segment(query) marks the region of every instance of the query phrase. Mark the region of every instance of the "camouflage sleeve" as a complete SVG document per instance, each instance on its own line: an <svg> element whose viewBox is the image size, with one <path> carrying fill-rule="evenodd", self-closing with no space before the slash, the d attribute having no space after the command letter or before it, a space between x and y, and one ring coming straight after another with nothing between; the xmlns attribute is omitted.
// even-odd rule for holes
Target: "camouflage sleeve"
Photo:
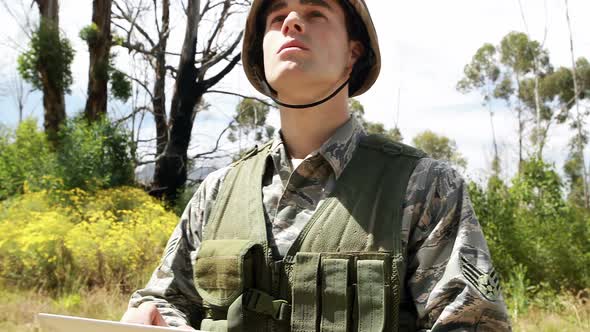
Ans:
<svg viewBox="0 0 590 332"><path fill-rule="evenodd" d="M479 223L476 218L468 195L466 185L462 177L446 163L427 158L419 163L408 185L407 200L407 207L412 207L412 216L406 238L408 263L406 282L406 286L416 308L418 329L422 331L510 331L511 329L504 301L500 293L498 276L493 267L489 251Z"/></svg>
<svg viewBox="0 0 590 332"><path fill-rule="evenodd" d="M165 248L160 264L153 273L145 288L135 291L132 295L128 307L138 307L141 303L148 302L154 303L168 324L172 326L195 325L199 324L201 300L194 286L193 279L193 263L200 245L202 231L217 195L220 186L229 168L227 167L210 174L202 183L187 205Z"/></svg>

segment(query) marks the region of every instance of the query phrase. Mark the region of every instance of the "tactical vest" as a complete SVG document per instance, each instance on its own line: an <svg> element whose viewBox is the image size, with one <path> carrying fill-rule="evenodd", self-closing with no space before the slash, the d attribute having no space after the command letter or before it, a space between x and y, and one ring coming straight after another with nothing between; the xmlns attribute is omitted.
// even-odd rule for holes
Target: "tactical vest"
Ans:
<svg viewBox="0 0 590 332"><path fill-rule="evenodd" d="M270 143L253 150L231 168L223 183L203 234L203 239L194 264L194 284L203 301L205 316L201 325L202 330L217 331L398 331L404 266L400 235L401 230L403 202L408 181L419 159L425 156L421 151L377 135L370 135L363 138L354 154L338 180L333 191L320 205L281 261L275 261L269 248L262 196L262 181L270 148Z"/></svg>

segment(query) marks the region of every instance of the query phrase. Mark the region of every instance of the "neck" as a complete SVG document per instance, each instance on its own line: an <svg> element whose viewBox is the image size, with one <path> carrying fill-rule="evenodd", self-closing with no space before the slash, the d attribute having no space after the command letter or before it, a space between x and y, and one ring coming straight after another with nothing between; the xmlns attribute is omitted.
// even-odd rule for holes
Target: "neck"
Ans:
<svg viewBox="0 0 590 332"><path fill-rule="evenodd" d="M310 108L300 109L295 109L284 107L280 107L281 128L283 139L290 157L299 159L304 158L312 152L316 150L341 126L349 119L348 104L348 89L344 88L343 90L331 99L324 103Z"/></svg>

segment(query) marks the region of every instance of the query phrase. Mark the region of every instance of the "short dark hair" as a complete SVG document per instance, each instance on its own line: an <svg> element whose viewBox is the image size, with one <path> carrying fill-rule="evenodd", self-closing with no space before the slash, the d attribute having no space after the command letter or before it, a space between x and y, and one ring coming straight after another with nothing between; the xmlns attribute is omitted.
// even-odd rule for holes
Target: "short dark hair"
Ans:
<svg viewBox="0 0 590 332"><path fill-rule="evenodd" d="M351 95L360 88L368 75L372 64L375 60L375 56L371 47L369 35L365 24L357 24L364 21L353 7L348 0L337 0L337 2L344 11L345 23L349 40L359 41L363 47L363 53L355 64L351 73L351 79L349 85L349 95ZM253 37L253 45L249 49L249 58L256 63L260 64L262 72L258 75L264 75L264 68L262 44L265 33L259 33L266 31L266 22L267 14L271 1L266 0L261 7L259 13L260 13L256 19L256 29L257 35Z"/></svg>

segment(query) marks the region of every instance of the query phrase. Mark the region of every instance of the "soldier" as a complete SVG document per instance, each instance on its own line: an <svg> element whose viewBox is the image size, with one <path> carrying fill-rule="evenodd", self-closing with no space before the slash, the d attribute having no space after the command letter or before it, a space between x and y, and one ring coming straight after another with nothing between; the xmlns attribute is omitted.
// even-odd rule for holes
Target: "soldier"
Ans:
<svg viewBox="0 0 590 332"><path fill-rule="evenodd" d="M208 176L190 201L168 243L163 258L146 287L133 293L123 321L147 324L220 331L350 331L509 331L510 326L487 246L461 177L447 164L427 157L420 151L380 136L368 135L347 109L348 98L366 92L376 80L380 69L380 55L376 32L364 0L254 0L247 20L242 55L246 75L255 88L272 99L280 106L281 130L272 141L251 151L239 161Z"/></svg>

